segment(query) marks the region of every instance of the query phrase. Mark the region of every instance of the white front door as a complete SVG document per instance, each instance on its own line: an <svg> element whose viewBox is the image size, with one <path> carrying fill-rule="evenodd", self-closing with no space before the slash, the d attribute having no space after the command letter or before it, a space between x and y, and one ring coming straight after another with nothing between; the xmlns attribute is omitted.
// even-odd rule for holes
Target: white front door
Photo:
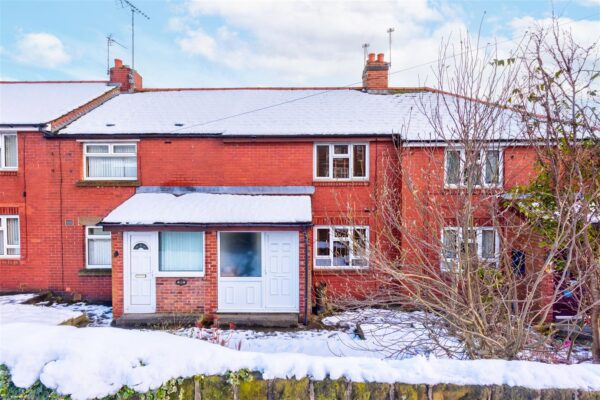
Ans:
<svg viewBox="0 0 600 400"><path fill-rule="evenodd" d="M298 312L299 293L298 242L298 232L219 232L219 271L218 294L218 311L223 312Z"/></svg>
<svg viewBox="0 0 600 400"><path fill-rule="evenodd" d="M124 247L127 251L125 255L124 286L124 313L153 313L156 311L155 288L155 278L154 273L157 261L158 247L157 232L126 232L124 238Z"/></svg>

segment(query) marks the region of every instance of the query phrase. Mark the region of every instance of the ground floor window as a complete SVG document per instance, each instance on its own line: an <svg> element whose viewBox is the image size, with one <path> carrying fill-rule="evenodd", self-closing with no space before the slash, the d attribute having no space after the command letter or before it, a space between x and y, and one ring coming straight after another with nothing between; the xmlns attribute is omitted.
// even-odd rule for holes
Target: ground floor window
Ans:
<svg viewBox="0 0 600 400"><path fill-rule="evenodd" d="M204 232L185 232L170 231L159 233L159 271L165 273L193 273L200 274L204 273Z"/></svg>
<svg viewBox="0 0 600 400"><path fill-rule="evenodd" d="M17 258L20 254L20 238L19 217L12 215L0 215L0 258Z"/></svg>
<svg viewBox="0 0 600 400"><path fill-rule="evenodd" d="M368 266L368 259L367 257L369 245L369 229L365 226L321 226L315 228L315 268L364 268Z"/></svg>
<svg viewBox="0 0 600 400"><path fill-rule="evenodd" d="M455 269L462 257L474 257L487 264L497 266L498 261L499 238L496 230L492 227L475 227L468 230L456 227L445 227L442 233L442 256L441 267L442 271L450 271Z"/></svg>
<svg viewBox="0 0 600 400"><path fill-rule="evenodd" d="M262 257L261 232L221 232L219 237L220 243L219 247L220 267L220 277L262 277Z"/></svg>
<svg viewBox="0 0 600 400"><path fill-rule="evenodd" d="M111 249L111 233L103 230L102 226L86 226L86 268L111 268L112 264Z"/></svg>

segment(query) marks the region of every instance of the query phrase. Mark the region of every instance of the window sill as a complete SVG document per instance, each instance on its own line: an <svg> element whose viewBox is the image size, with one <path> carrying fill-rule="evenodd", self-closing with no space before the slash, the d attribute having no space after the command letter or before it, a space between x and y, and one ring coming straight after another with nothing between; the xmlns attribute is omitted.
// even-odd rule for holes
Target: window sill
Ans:
<svg viewBox="0 0 600 400"><path fill-rule="evenodd" d="M141 182L138 180L81 180L76 182L75 186L80 187L137 187L141 186Z"/></svg>
<svg viewBox="0 0 600 400"><path fill-rule="evenodd" d="M112 274L112 269L108 268L84 268L80 270L79 271L78 275L81 276L111 276Z"/></svg>
<svg viewBox="0 0 600 400"><path fill-rule="evenodd" d="M314 267L313 270L316 274L345 273L361 273L369 271L369 267Z"/></svg>
<svg viewBox="0 0 600 400"><path fill-rule="evenodd" d="M16 170L0 170L0 176L17 176L18 171Z"/></svg>
<svg viewBox="0 0 600 400"><path fill-rule="evenodd" d="M370 182L367 180L339 180L341 181L333 180L318 180L313 182L313 186L320 187L334 187L355 186L369 186Z"/></svg>

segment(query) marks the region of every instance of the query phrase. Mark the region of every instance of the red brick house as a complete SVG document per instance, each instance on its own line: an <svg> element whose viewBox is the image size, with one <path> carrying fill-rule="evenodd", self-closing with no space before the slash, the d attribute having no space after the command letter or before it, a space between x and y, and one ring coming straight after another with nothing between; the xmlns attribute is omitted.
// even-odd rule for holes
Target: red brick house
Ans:
<svg viewBox="0 0 600 400"><path fill-rule="evenodd" d="M111 81L120 85L120 90L108 83L1 83L2 101L32 89L29 98L45 99L32 107L40 116L23 105L0 110L0 254L0 291L50 289L96 300L112 300L115 318L124 320L137 314L279 314L304 319L311 311L313 286L324 281L332 291L362 283L356 281L369 272L368 259L351 245L356 241L369 243L377 239L376 203L373 194L382 181L401 128L419 96L440 96L434 89L390 89L387 82L388 64L371 54L363 73L363 88L144 89L138 74L130 85L130 70L118 60L111 72ZM492 165L508 179L495 182L504 188L530 179L533 167L531 151L506 143ZM424 142L416 135L402 139L408 148L401 167L409 173L425 161ZM449 149L439 146L440 188L444 187L444 158ZM97 91L70 95L89 85ZM348 207L353 209L353 226L348 225ZM493 233L482 238L497 243ZM416 119L417 130L427 122ZM403 212L410 217L409 203Z"/></svg>

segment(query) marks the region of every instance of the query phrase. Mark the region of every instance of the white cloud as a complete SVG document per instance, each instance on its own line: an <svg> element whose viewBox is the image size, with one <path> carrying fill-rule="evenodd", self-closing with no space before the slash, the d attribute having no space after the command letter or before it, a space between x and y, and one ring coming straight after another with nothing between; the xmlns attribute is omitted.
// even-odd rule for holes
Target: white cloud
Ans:
<svg viewBox="0 0 600 400"><path fill-rule="evenodd" d="M24 35L17 41L16 50L14 57L18 62L44 67L55 68L60 66L69 62L71 58L66 51L62 42L59 38L49 33L40 32L38 33L29 33Z"/></svg>

